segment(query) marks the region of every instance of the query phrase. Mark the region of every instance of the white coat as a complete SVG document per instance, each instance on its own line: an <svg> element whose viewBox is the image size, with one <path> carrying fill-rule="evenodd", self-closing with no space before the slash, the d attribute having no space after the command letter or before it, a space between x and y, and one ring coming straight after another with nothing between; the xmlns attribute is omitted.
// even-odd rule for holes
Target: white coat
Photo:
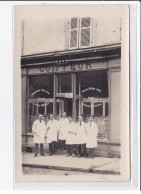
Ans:
<svg viewBox="0 0 141 194"><path fill-rule="evenodd" d="M59 121L59 134L58 139L61 140L66 140L66 135L67 127L69 120L68 122L68 118L61 118Z"/></svg>
<svg viewBox="0 0 141 194"><path fill-rule="evenodd" d="M76 125L77 139L77 144L85 144L86 142L86 123L82 122L80 126L80 124L79 121Z"/></svg>
<svg viewBox="0 0 141 194"><path fill-rule="evenodd" d="M34 143L41 144L39 143L44 143L45 141L45 134L46 130L45 123L42 119L40 123L39 119L38 119L34 121L32 128L32 130L34 134L34 141L33 139Z"/></svg>
<svg viewBox="0 0 141 194"><path fill-rule="evenodd" d="M47 134L46 143L50 143L54 141L57 141L58 129L58 121L54 119L52 121L50 120L48 121L46 126Z"/></svg>
<svg viewBox="0 0 141 194"><path fill-rule="evenodd" d="M67 129L66 136L66 144L71 145L72 144L76 144L77 142L76 136L77 138L76 133L76 124L72 121L71 123L69 122L66 128Z"/></svg>
<svg viewBox="0 0 141 194"><path fill-rule="evenodd" d="M86 130L87 134L86 139L86 148L92 148L97 147L97 142L98 128L96 123L94 122L91 123L91 126L89 121L86 125Z"/></svg>

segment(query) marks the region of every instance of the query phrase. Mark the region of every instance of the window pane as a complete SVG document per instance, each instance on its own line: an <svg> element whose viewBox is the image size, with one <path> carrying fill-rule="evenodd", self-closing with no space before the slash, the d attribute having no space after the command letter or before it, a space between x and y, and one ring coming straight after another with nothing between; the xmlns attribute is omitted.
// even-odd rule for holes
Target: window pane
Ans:
<svg viewBox="0 0 141 194"><path fill-rule="evenodd" d="M45 114L45 103L43 102L39 102L38 105L38 115L40 113L41 114Z"/></svg>
<svg viewBox="0 0 141 194"><path fill-rule="evenodd" d="M81 29L81 46L90 46L90 28L85 28L87 29Z"/></svg>
<svg viewBox="0 0 141 194"><path fill-rule="evenodd" d="M77 47L77 30L74 30L70 32L70 47L73 48L73 47Z"/></svg>
<svg viewBox="0 0 141 194"><path fill-rule="evenodd" d="M89 102L84 102L82 103L83 107L83 114L85 122L87 122L89 117L91 114L91 103Z"/></svg>
<svg viewBox="0 0 141 194"><path fill-rule="evenodd" d="M105 103L105 116L108 116L109 114L109 106L108 108L109 104L110 103Z"/></svg>
<svg viewBox="0 0 141 194"><path fill-rule="evenodd" d="M90 72L83 74L83 73L78 75L80 75L81 83L81 93L83 98L87 98L91 97L98 98L104 98L108 97L108 84L107 71L100 70L102 71L96 71Z"/></svg>
<svg viewBox="0 0 141 194"><path fill-rule="evenodd" d="M95 102L97 103L94 103L94 116L103 116L103 103L99 102Z"/></svg>
<svg viewBox="0 0 141 194"><path fill-rule="evenodd" d="M71 29L76 29L77 28L78 18L71 18Z"/></svg>
<svg viewBox="0 0 141 194"><path fill-rule="evenodd" d="M37 114L36 110L37 112L37 107L34 102L33 103L29 103L29 116L28 121L29 127L28 132L32 133L30 132L32 132L32 127L33 123L37 118Z"/></svg>
<svg viewBox="0 0 141 194"><path fill-rule="evenodd" d="M71 75L69 74L67 75L59 75L58 78L58 82L59 84L58 89L59 91L57 92L62 93L71 93L72 90L71 85Z"/></svg>
<svg viewBox="0 0 141 194"><path fill-rule="evenodd" d="M81 21L81 28L88 27L90 27L90 24L91 18L87 17L86 18L82 18Z"/></svg>
<svg viewBox="0 0 141 194"><path fill-rule="evenodd" d="M29 81L29 97L32 98L53 98L53 75L45 75L41 76L41 75L39 76L30 76Z"/></svg>
<svg viewBox="0 0 141 194"><path fill-rule="evenodd" d="M47 103L46 108L46 115L52 114L53 112L53 103L51 102L52 103Z"/></svg>

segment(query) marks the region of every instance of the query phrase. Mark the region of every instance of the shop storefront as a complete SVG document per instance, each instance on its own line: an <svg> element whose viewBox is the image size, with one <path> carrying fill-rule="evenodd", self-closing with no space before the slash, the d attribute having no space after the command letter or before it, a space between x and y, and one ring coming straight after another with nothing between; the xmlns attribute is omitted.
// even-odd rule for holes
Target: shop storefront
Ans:
<svg viewBox="0 0 141 194"><path fill-rule="evenodd" d="M48 121L50 113L53 113L58 121L61 117L61 113L65 111L69 117L71 115L76 123L79 115L83 115L86 123L90 115L94 115L94 119L98 126L99 131L98 138L98 147L96 150L97 155L108 156L120 156L120 65L120 44L117 45L97 48L86 49L78 51L58 52L45 55L24 56L21 60L22 68L22 111L23 145L31 146L33 137L32 132L32 127L33 121L37 118L37 114L40 113L44 114L46 122Z"/></svg>

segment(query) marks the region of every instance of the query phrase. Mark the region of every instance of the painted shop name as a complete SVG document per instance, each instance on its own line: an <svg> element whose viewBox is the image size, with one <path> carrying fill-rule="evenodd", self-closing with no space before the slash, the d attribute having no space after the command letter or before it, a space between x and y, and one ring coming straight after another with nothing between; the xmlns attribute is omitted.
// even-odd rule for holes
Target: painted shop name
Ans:
<svg viewBox="0 0 141 194"><path fill-rule="evenodd" d="M86 70L92 69L92 65L91 62L87 62L85 63L72 64L68 65L64 64L65 65L48 65L44 67L40 67L40 72L58 72L71 71Z"/></svg>

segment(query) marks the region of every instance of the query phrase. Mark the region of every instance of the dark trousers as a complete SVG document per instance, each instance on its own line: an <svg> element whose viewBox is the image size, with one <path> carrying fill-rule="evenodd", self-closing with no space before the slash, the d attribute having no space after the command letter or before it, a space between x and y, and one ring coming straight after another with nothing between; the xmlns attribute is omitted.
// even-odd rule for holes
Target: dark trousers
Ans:
<svg viewBox="0 0 141 194"><path fill-rule="evenodd" d="M40 147L40 153L41 155L44 154L43 144L41 142ZM39 154L38 153L38 150L39 144L35 143L35 155Z"/></svg>
<svg viewBox="0 0 141 194"><path fill-rule="evenodd" d="M69 155L74 154L75 154L76 146L77 145L71 144L72 145L68 144L66 145L67 153L67 154L71 154Z"/></svg>
<svg viewBox="0 0 141 194"><path fill-rule="evenodd" d="M82 156L80 155L82 155L82 151L83 151L83 155L86 156L86 144L78 144L77 147L77 151L78 155Z"/></svg>
<svg viewBox="0 0 141 194"><path fill-rule="evenodd" d="M64 150L65 148L65 146L66 140L59 140L58 139L59 149Z"/></svg>
<svg viewBox="0 0 141 194"><path fill-rule="evenodd" d="M56 149L56 142L55 141L50 143L49 144L49 151L51 154L55 153Z"/></svg>
<svg viewBox="0 0 141 194"><path fill-rule="evenodd" d="M94 157L94 148L89 148L89 155L92 157Z"/></svg>

